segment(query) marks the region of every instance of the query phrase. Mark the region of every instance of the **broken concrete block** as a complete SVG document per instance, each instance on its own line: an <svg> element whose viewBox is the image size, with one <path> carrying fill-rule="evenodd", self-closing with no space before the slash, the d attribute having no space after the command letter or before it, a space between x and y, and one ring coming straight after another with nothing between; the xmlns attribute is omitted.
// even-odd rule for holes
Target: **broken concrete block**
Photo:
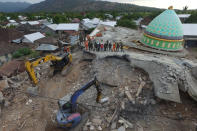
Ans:
<svg viewBox="0 0 197 131"><path fill-rule="evenodd" d="M125 127L133 128L134 127L133 124L121 117L120 116L120 120L127 126Z"/></svg>
<svg viewBox="0 0 197 131"><path fill-rule="evenodd" d="M96 128L92 125L91 124L90 129L92 131L96 130L94 129Z"/></svg>
<svg viewBox="0 0 197 131"><path fill-rule="evenodd" d="M125 127L123 126L122 126L118 128L118 131L125 131Z"/></svg>
<svg viewBox="0 0 197 131"><path fill-rule="evenodd" d="M157 102L153 99L151 99L150 102L150 104L155 105L156 103Z"/></svg>
<svg viewBox="0 0 197 131"><path fill-rule="evenodd" d="M97 129L100 131L102 131L102 127L100 126L99 125Z"/></svg>
<svg viewBox="0 0 197 131"><path fill-rule="evenodd" d="M106 98L102 98L100 101L100 103L104 103L108 101L109 99L109 97L104 97Z"/></svg>
<svg viewBox="0 0 197 131"><path fill-rule="evenodd" d="M9 85L7 80L1 80L0 83L0 91L5 90L3 89L9 88Z"/></svg>
<svg viewBox="0 0 197 131"><path fill-rule="evenodd" d="M27 93L29 93L31 95L38 95L38 87L28 87L27 89Z"/></svg>
<svg viewBox="0 0 197 131"><path fill-rule="evenodd" d="M116 122L113 122L111 125L111 129L116 129Z"/></svg>
<svg viewBox="0 0 197 131"><path fill-rule="evenodd" d="M95 118L91 121L96 125L101 125L102 124L102 120L100 119Z"/></svg>

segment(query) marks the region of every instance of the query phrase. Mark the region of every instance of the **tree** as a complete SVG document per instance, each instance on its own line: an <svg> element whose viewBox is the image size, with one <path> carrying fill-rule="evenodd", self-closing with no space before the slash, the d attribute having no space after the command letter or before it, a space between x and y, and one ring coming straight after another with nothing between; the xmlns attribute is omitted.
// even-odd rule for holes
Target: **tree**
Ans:
<svg viewBox="0 0 197 131"><path fill-rule="evenodd" d="M184 22L186 23L197 23L197 12L193 12L195 13L192 13L190 17Z"/></svg>
<svg viewBox="0 0 197 131"><path fill-rule="evenodd" d="M133 20L125 19L121 19L117 21L117 26L127 27L128 28L137 29L137 27L134 21L133 23Z"/></svg>
<svg viewBox="0 0 197 131"><path fill-rule="evenodd" d="M186 13L188 9L188 6L187 5L183 7L183 12Z"/></svg>

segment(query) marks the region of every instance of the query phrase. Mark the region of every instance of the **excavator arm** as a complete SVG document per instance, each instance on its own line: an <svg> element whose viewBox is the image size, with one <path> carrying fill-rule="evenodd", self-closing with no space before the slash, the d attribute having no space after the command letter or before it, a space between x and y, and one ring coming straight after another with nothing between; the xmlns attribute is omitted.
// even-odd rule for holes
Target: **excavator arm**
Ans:
<svg viewBox="0 0 197 131"><path fill-rule="evenodd" d="M71 97L71 100L70 100L72 107L71 108L72 112L74 112L76 108L76 104L78 97L82 94L88 89L92 86L95 85L95 87L97 91L97 96L96 101L99 102L100 102L101 96L101 92L100 85L96 77L95 76L94 80L91 81L84 86L80 89L75 92Z"/></svg>
<svg viewBox="0 0 197 131"><path fill-rule="evenodd" d="M65 66L72 61L72 56L71 54L67 54L62 57L51 55L47 55L44 57L38 59L32 62L30 61L26 61L25 65L26 69L27 72L34 84L37 85L38 81L34 70L34 67L38 66L40 64L45 63L49 61L52 61L54 68L58 67L55 65L61 62L62 63L59 67L61 66L60 70L61 68L62 70L64 66Z"/></svg>

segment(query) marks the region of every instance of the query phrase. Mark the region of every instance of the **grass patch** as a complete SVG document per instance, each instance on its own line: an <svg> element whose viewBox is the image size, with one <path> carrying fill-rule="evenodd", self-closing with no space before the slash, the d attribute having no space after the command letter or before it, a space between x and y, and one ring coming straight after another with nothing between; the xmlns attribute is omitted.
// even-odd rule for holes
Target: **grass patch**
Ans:
<svg viewBox="0 0 197 131"><path fill-rule="evenodd" d="M19 49L13 53L12 57L14 58L18 58L26 56L30 58L34 58L39 56L40 55L39 52L35 51L30 50L32 49L26 48L23 48Z"/></svg>

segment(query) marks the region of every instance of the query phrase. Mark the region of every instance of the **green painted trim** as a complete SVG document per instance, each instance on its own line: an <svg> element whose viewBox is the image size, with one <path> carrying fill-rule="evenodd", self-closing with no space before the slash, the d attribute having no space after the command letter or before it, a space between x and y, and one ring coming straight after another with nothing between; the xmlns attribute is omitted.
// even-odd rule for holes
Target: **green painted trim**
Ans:
<svg viewBox="0 0 197 131"><path fill-rule="evenodd" d="M163 50L171 51L175 51L182 50L183 48L183 42L176 41L174 42L170 42L158 40L152 38L146 37L148 36L143 36L141 40L142 43L150 47Z"/></svg>

